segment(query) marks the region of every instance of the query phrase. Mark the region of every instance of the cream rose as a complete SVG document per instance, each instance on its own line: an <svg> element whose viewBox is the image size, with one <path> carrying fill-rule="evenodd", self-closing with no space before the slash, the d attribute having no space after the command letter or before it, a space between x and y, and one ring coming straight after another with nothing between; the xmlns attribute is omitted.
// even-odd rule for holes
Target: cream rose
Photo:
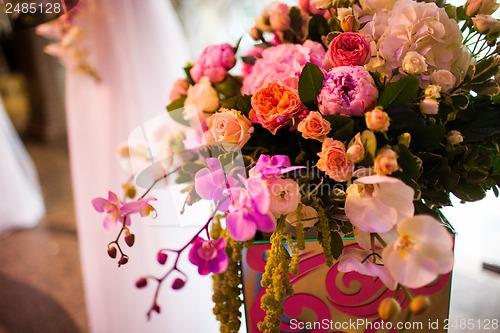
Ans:
<svg viewBox="0 0 500 333"><path fill-rule="evenodd" d="M207 118L206 123L208 129L205 133L207 143L223 142L238 145L241 149L250 138L254 129L248 119L237 110L230 110L222 108L218 112Z"/></svg>
<svg viewBox="0 0 500 333"><path fill-rule="evenodd" d="M422 113L429 115L434 115L438 113L439 107L439 103L436 99L426 97L420 102L419 107Z"/></svg>
<svg viewBox="0 0 500 333"><path fill-rule="evenodd" d="M331 123L324 119L320 112L315 111L311 111L304 119L302 119L298 125L297 130L302 133L302 136L307 139L312 139L317 140L322 142L326 139L326 135L330 132L331 128Z"/></svg>
<svg viewBox="0 0 500 333"><path fill-rule="evenodd" d="M402 66L403 71L408 74L420 74L426 71L428 66L427 65L424 57L418 53L414 51L411 51L407 53L403 59Z"/></svg>
<svg viewBox="0 0 500 333"><path fill-rule="evenodd" d="M426 97L436 99L440 98L441 97L440 93L442 88L441 87L440 85L430 84L424 91L425 98Z"/></svg>
<svg viewBox="0 0 500 333"><path fill-rule="evenodd" d="M266 182L268 190L270 194L270 212L276 217L294 212L296 210L301 198L299 186L294 180L290 179L275 178L271 178Z"/></svg>
<svg viewBox="0 0 500 333"><path fill-rule="evenodd" d="M357 133L354 138L353 142L350 145L347 150L346 155L348 159L349 160L354 163L357 163L363 160L365 156L365 149L361 139L361 134Z"/></svg>
<svg viewBox="0 0 500 333"><path fill-rule="evenodd" d="M378 175L384 176L389 175L399 170L399 166L397 160L397 154L391 149L385 148L380 149L374 162L375 166L375 170Z"/></svg>
<svg viewBox="0 0 500 333"><path fill-rule="evenodd" d="M444 92L448 92L455 87L456 82L456 78L450 71L446 70L438 70L434 72L433 72L430 77L430 82L441 87L441 91Z"/></svg>
<svg viewBox="0 0 500 333"><path fill-rule="evenodd" d="M205 121L207 117L217 110L219 106L219 99L217 91L212 86L209 77L202 77L196 85L188 87L187 93L187 97L184 103L185 107L193 105L195 106L191 108L186 108L183 112L184 118L192 123L198 117L201 122Z"/></svg>
<svg viewBox="0 0 500 333"><path fill-rule="evenodd" d="M490 15L483 14L479 14L472 18L472 19L475 29L482 34L494 34L500 31L500 21L494 18Z"/></svg>

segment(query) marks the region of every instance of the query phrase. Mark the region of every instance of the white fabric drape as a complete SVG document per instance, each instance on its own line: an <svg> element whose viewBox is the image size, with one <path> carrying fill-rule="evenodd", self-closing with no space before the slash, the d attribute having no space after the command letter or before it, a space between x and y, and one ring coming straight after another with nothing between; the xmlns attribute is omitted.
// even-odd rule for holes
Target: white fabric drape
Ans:
<svg viewBox="0 0 500 333"><path fill-rule="evenodd" d="M147 322L146 313L153 299L153 284L144 289L135 289L135 279L150 273L160 274L163 270L156 262L156 251L162 247L176 248L192 237L194 229L166 227L179 214L166 193L160 193L162 199L156 202L160 217L155 220L134 220L132 230L136 235L136 243L132 248L122 245L130 257L129 263L119 268L116 261L106 255L107 243L115 238L117 232L107 233L102 226L103 215L96 213L91 206L91 200L96 196L107 197L108 189L119 193L128 175L120 171L115 152L120 143L125 141L132 130L147 120L164 113L170 89L175 79L182 76L182 67L188 59L184 40L176 17L169 3L162 0L121 0L89 0L86 7L78 16L76 24L83 29L82 41L88 49L88 61L96 70L103 81L97 84L88 76L68 71L66 93L69 145L81 260L90 330L95 333L180 332L215 332L219 329L211 311L211 278L197 276L196 271L184 258L182 266L191 277L185 287L179 291L172 291L167 284L162 287L159 302L162 312Z"/></svg>
<svg viewBox="0 0 500 333"><path fill-rule="evenodd" d="M2 99L0 97L0 154L1 158L0 167L0 186L2 193L2 200L0 200L0 234L5 231L13 229L34 227L38 224L45 213L45 209L36 170L31 158L25 148L17 133L12 125L4 107Z"/></svg>

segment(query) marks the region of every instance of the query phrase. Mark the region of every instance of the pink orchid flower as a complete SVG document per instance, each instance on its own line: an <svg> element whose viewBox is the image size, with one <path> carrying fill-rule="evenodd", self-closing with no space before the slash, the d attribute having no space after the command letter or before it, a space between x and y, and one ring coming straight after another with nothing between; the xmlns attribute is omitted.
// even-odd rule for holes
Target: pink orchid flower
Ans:
<svg viewBox="0 0 500 333"><path fill-rule="evenodd" d="M303 168L302 166L298 166L292 167L288 156L284 155L276 155L272 156L264 155L260 155L254 167L250 171L250 176L258 176L261 178L266 179L280 176L291 171Z"/></svg>
<svg viewBox="0 0 500 333"><path fill-rule="evenodd" d="M103 221L103 225L106 230L111 231L122 217L120 210L123 203L114 192L108 191L108 199L103 198L99 197L92 200L92 204L95 210L99 212L105 212L106 215Z"/></svg>
<svg viewBox="0 0 500 333"><path fill-rule="evenodd" d="M149 203L149 201L156 201L157 199L153 197L147 197L139 200L130 202L123 204L120 210L123 216L129 215L135 213L139 213L141 217L149 216L150 213L155 211L155 210Z"/></svg>
<svg viewBox="0 0 500 333"><path fill-rule="evenodd" d="M274 218L270 211L270 195L267 186L261 178L251 177L245 181L245 188L233 188L229 189L231 199L231 203L229 207L229 212L226 218L227 231L236 241L245 241L252 238L257 230L264 232L271 232L276 228L276 223Z"/></svg>
<svg viewBox="0 0 500 333"><path fill-rule="evenodd" d="M228 264L228 258L225 251L226 245L226 239L222 237L216 240L205 240L200 237L197 237L192 244L192 246L189 252L189 261L198 267L198 273L201 275L207 275L212 272L216 274L224 272L227 268Z"/></svg>

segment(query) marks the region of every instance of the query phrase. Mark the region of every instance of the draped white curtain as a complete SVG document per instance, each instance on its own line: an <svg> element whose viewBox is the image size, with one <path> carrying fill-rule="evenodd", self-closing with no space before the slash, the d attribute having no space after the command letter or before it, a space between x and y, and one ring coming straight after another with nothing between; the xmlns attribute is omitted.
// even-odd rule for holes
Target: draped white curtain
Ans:
<svg viewBox="0 0 500 333"><path fill-rule="evenodd" d="M38 224L45 213L45 208L38 180L37 172L31 159L23 144L9 119L0 96L0 154L1 158L0 167L0 186L2 193L2 200L0 200L0 234L5 231L13 229L34 227Z"/></svg>
<svg viewBox="0 0 500 333"><path fill-rule="evenodd" d="M108 189L120 193L121 185L129 175L120 171L115 152L120 143L125 141L132 130L146 121L165 112L170 89L175 79L182 76L182 67L189 58L177 19L169 3L163 0L89 0L86 7L78 17L77 23L83 30L83 42L88 50L88 62L96 69L102 80L99 84L88 76L68 71L67 78L66 99L71 166L81 259L90 329L93 333L138 332L215 332L219 329L211 311L211 278L197 276L196 269L183 258L181 265L191 277L187 285L180 291L172 291L168 285L162 286L160 299L161 315L156 315L148 322L145 315L153 300L154 284L140 290L135 288L136 279L149 273L160 274L163 270L156 262L156 251L162 247L177 248L192 237L194 229L168 227L176 224L178 210L167 193L156 193L163 197L155 203L160 213L157 220L134 220L132 230L136 235L136 243L131 249L122 244L130 258L129 263L119 268L116 261L106 255L107 243L115 238L117 232L107 233L102 226L103 215L96 213L91 206L91 200L97 196L106 197Z"/></svg>

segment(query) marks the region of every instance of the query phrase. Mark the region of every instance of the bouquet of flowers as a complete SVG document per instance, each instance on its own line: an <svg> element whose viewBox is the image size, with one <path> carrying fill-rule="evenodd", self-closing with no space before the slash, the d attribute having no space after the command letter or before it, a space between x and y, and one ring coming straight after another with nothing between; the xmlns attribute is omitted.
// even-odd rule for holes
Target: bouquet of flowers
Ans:
<svg viewBox="0 0 500 333"><path fill-rule="evenodd" d="M293 292L288 275L296 273L300 253L307 239L316 238L322 246L328 266L338 259L338 270L345 272L353 271L380 278L395 296L380 303L379 316L386 320L399 310L397 294L404 291L411 300L409 308L412 314L423 312L429 303L427 298L411 291L433 282L440 274L451 272L453 265L453 229L439 209L451 205L451 193L463 202L481 200L490 189L498 195L500 173L499 46L500 22L490 15L500 6L492 0L468 0L464 6L447 5L443 1L381 0L301 0L297 7L275 2L268 6L249 32L256 44L242 55L239 75L234 72L239 47L226 44L208 46L196 61L185 68L186 77L178 80L170 93L172 101L167 108L171 117L190 130L183 135L165 135L164 152L170 152L154 169L158 177L151 178L144 193L138 197L135 183L124 184L124 200L111 191L108 198L96 198L93 202L95 209L106 214L104 225L110 231L117 223L121 227L115 240L108 244L108 254L123 266L129 259L120 245L122 240L131 247L134 243L131 222L131 214L150 215L156 198L147 195L161 180L172 179L185 186L185 207L203 199L213 201L213 213L185 246L179 249L162 249L156 254L158 263L169 267L164 276L139 278L137 288L157 282L155 298L148 314L161 311L156 298L161 285L166 281L174 289L182 288L188 279L179 266L179 258L185 251L202 276L213 273L215 312L223 332L238 332L241 300L241 250L256 240L270 240L271 248L261 283L267 288L261 304L267 315L258 328L266 333L278 331L283 300ZM120 150L123 157L139 160L145 150L131 145ZM344 250L342 238L353 235L359 247Z"/></svg>

